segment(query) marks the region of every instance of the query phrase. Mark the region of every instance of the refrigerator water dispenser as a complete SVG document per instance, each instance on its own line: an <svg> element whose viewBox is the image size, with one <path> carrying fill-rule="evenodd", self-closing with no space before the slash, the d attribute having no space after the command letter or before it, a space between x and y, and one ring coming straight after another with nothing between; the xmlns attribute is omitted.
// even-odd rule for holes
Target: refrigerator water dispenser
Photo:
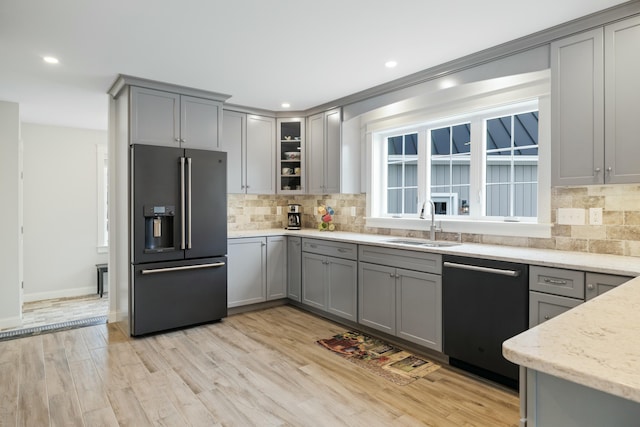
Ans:
<svg viewBox="0 0 640 427"><path fill-rule="evenodd" d="M173 238L174 234L173 231L175 212L175 206L144 206L145 226L145 252L160 252L175 249Z"/></svg>

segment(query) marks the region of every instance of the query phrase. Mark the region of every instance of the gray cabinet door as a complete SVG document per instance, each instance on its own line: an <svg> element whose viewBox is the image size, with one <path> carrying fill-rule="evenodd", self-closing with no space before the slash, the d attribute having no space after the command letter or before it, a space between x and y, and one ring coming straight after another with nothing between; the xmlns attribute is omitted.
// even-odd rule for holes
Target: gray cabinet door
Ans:
<svg viewBox="0 0 640 427"><path fill-rule="evenodd" d="M327 274L326 281L328 289L327 310L331 313L346 319L357 322L357 262L352 260L343 259L339 258L327 257Z"/></svg>
<svg viewBox="0 0 640 427"><path fill-rule="evenodd" d="M308 118L307 131L308 133L306 150L307 172L307 183L308 193L313 194L324 194L324 114L320 113Z"/></svg>
<svg viewBox="0 0 640 427"><path fill-rule="evenodd" d="M325 155L324 176L324 193L340 193L340 180L341 176L340 172L341 162L341 109L335 109L325 113L325 146L324 151Z"/></svg>
<svg viewBox="0 0 640 427"><path fill-rule="evenodd" d="M326 288L325 284L326 270L325 264L326 260L326 256L302 252L302 303L322 310L326 310Z"/></svg>
<svg viewBox="0 0 640 427"><path fill-rule="evenodd" d="M529 327L531 328L541 323L567 311L572 308L584 303L581 299L577 299L573 298L530 291L529 294Z"/></svg>
<svg viewBox="0 0 640 427"><path fill-rule="evenodd" d="M557 185L584 185L602 183L604 178L604 95L603 32L601 28L556 41L551 44L551 89L552 111L551 121L552 143L552 184Z"/></svg>
<svg viewBox="0 0 640 427"><path fill-rule="evenodd" d="M266 301L266 242L264 237L250 238L228 239L228 308Z"/></svg>
<svg viewBox="0 0 640 427"><path fill-rule="evenodd" d="M302 268L302 245L300 237L289 236L287 239L287 297L293 300L300 302L301 300L301 284L302 276L301 272Z"/></svg>
<svg viewBox="0 0 640 427"><path fill-rule="evenodd" d="M202 98L187 96L180 96L181 107L180 134L181 144L183 148L201 149L208 150L215 150L219 149L219 123L222 107L220 102L210 100Z"/></svg>
<svg viewBox="0 0 640 427"><path fill-rule="evenodd" d="M267 237L267 266L266 299L271 300L283 298L287 297L287 255L286 238L283 236L276 236L272 237Z"/></svg>
<svg viewBox="0 0 640 427"><path fill-rule="evenodd" d="M585 280L586 285L585 294L586 300L589 300L606 292L632 279L632 277L621 276L587 272Z"/></svg>
<svg viewBox="0 0 640 427"><path fill-rule="evenodd" d="M247 115L246 164L246 192L249 194L275 194L276 190L276 177L275 170L276 164L275 119L267 117Z"/></svg>
<svg viewBox="0 0 640 427"><path fill-rule="evenodd" d="M225 110L223 113L223 136L220 145L220 149L227 152L227 189L228 193L242 194L245 193L245 174L244 176L245 167L243 159L243 153L245 149L246 137L246 114Z"/></svg>
<svg viewBox="0 0 640 427"><path fill-rule="evenodd" d="M640 182L640 136L638 132L638 119L640 115L640 59L639 51L640 41L640 17L635 17L605 26L605 127L606 134L605 155L605 183L633 183Z"/></svg>
<svg viewBox="0 0 640 427"><path fill-rule="evenodd" d="M359 323L395 336L396 328L396 270L395 268L360 262L358 274L358 299L359 303L358 312L358 319Z"/></svg>
<svg viewBox="0 0 640 427"><path fill-rule="evenodd" d="M339 193L340 189L341 114L341 109L336 109L317 114L308 118L307 158L308 182L308 192L312 194L320 194Z"/></svg>
<svg viewBox="0 0 640 427"><path fill-rule="evenodd" d="M137 87L131 87L131 124L130 128L132 144L140 144L175 147L180 147L180 124L180 95L172 93Z"/></svg>
<svg viewBox="0 0 640 427"><path fill-rule="evenodd" d="M398 269L396 273L398 277L396 283L396 318L397 336L415 343L442 352L442 281L441 276L437 275L406 270Z"/></svg>

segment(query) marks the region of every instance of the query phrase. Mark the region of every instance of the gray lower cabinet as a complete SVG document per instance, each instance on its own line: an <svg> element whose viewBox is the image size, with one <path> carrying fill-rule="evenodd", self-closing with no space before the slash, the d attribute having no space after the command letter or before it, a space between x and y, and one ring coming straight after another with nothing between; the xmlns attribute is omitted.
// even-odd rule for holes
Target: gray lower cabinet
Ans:
<svg viewBox="0 0 640 427"><path fill-rule="evenodd" d="M617 286L622 284L632 279L633 277L622 276L587 272L585 279L586 286L585 295L586 300L589 300L610 290Z"/></svg>
<svg viewBox="0 0 640 427"><path fill-rule="evenodd" d="M266 242L264 237L257 237L255 238L241 238L228 240L228 304L229 308L266 301Z"/></svg>
<svg viewBox="0 0 640 427"><path fill-rule="evenodd" d="M282 236L268 237L236 238L228 239L228 308L247 305L286 297L287 279L286 238Z"/></svg>
<svg viewBox="0 0 640 427"><path fill-rule="evenodd" d="M357 322L357 245L303 238L302 243L302 288L301 303L352 321Z"/></svg>
<svg viewBox="0 0 640 427"><path fill-rule="evenodd" d="M287 297L292 300L299 302L301 301L302 260L302 239L299 237L289 236L287 239Z"/></svg>
<svg viewBox="0 0 640 427"><path fill-rule="evenodd" d="M286 237L282 236L267 237L267 263L266 300L273 300L287 297L287 242Z"/></svg>
<svg viewBox="0 0 640 427"><path fill-rule="evenodd" d="M360 245L358 276L358 319L359 323L431 349L442 351L442 300L441 259L440 255L421 252L382 248Z"/></svg>
<svg viewBox="0 0 640 427"><path fill-rule="evenodd" d="M529 296L529 328L533 327L543 322L559 315L583 303L581 299L567 297L530 291Z"/></svg>

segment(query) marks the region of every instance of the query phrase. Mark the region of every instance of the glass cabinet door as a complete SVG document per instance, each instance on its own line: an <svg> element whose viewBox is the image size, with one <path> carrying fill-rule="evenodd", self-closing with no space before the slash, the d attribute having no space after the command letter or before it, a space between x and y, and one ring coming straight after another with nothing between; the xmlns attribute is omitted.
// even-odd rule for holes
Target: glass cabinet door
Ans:
<svg viewBox="0 0 640 427"><path fill-rule="evenodd" d="M285 119L278 119L277 135L278 143L278 193L300 193L304 192L304 144L303 140L304 136L304 123L302 119L294 118L287 118Z"/></svg>

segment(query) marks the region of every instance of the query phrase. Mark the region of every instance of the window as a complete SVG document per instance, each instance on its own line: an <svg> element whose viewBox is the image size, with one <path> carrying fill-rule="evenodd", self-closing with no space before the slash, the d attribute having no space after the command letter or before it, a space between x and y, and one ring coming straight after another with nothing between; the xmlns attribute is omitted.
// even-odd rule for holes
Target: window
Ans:
<svg viewBox="0 0 640 427"><path fill-rule="evenodd" d="M486 216L521 217L537 217L538 134L538 111L529 112L490 119L486 121Z"/></svg>
<svg viewBox="0 0 640 427"><path fill-rule="evenodd" d="M437 128L430 131L431 158L430 168L431 172L430 195L434 202L436 214L446 215L463 214L468 214L468 203L470 192L471 132L471 123Z"/></svg>
<svg viewBox="0 0 640 427"><path fill-rule="evenodd" d="M411 133L409 134L391 136L387 138L387 213L392 214L404 214L408 213L413 214L417 213L418 205L418 133Z"/></svg>
<svg viewBox="0 0 640 427"><path fill-rule="evenodd" d="M417 218L421 206L428 198L434 202L436 214L445 217L483 220L536 221L538 205L538 104L536 100L495 109L481 110L465 115L423 123L397 131L380 132L373 140L382 143L373 150L384 150L385 155L381 157L384 170L379 181L385 192L374 192L373 197L384 199L384 203L372 203L380 208L379 217L408 218Z"/></svg>

